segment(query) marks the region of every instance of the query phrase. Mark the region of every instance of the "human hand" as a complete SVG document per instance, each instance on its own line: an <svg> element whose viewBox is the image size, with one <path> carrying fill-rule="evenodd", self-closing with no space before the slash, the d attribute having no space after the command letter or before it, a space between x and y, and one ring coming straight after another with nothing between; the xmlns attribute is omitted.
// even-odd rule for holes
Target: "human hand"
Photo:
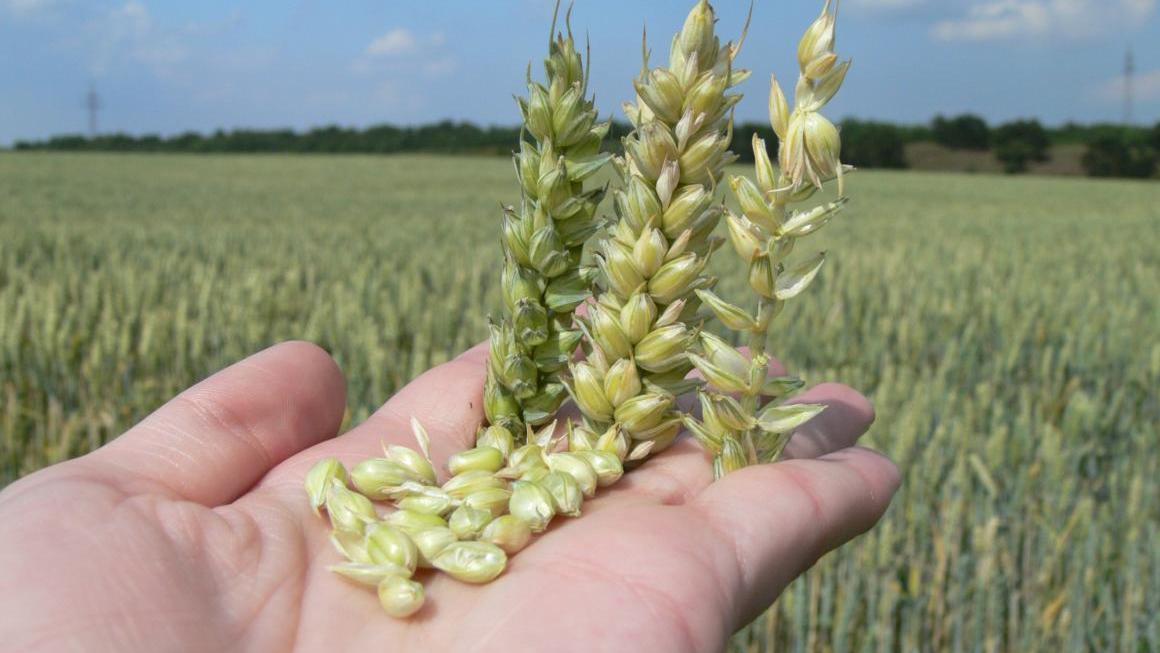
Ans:
<svg viewBox="0 0 1160 653"><path fill-rule="evenodd" d="M874 419L867 399L845 386L824 383L802 394L797 401L830 404L828 409L797 432L786 449L792 460L746 468L713 483L707 455L687 437L585 503L582 518L562 519L510 560L508 571L488 585L469 586L437 573L423 579L429 602L408 621L383 615L376 596L325 570L341 559L328 542L329 525L311 512L303 490L304 473L318 460L331 455L349 465L380 452L380 441L413 446L408 421L415 415L432 435L432 457L442 464L451 453L471 446L480 420L486 346L481 345L417 378L364 423L335 439L346 404L344 378L332 359L314 344L284 343L254 355L187 390L117 439L88 455L37 472L8 486L0 495L0 642L12 650L220 651L235 650L626 650L707 651L721 648L730 634L762 612L788 584L826 552L870 528L881 517L899 483L898 471L888 459L853 444Z"/></svg>

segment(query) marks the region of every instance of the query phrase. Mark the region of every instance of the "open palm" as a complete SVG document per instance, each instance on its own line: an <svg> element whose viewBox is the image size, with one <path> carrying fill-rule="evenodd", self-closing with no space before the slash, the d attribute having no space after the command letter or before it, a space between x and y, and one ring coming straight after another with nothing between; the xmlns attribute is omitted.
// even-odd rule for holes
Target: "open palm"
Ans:
<svg viewBox="0 0 1160 653"><path fill-rule="evenodd" d="M284 343L252 356L184 392L121 437L89 455L32 474L0 492L0 641L11 650L225 651L230 650L613 650L706 651L722 648L729 634L763 611L791 580L827 551L868 529L880 518L898 484L897 469L884 457L853 445L874 418L867 400L845 386L824 383L803 394L800 401L830 404L830 408L796 434L788 449L794 460L744 469L712 485L708 458L686 438L584 504L584 517L556 520L553 527L512 559L505 574L488 585L472 586L426 571L427 605L409 621L384 616L374 592L353 586L325 569L341 559L327 541L328 525L311 512L302 489L303 476L316 460L331 455L350 465L379 451L381 441L411 445L408 421L413 414L429 429L436 463L470 445L481 416L485 347L477 347L413 381L363 424L335 439L346 403L344 378L327 353L308 343Z"/></svg>

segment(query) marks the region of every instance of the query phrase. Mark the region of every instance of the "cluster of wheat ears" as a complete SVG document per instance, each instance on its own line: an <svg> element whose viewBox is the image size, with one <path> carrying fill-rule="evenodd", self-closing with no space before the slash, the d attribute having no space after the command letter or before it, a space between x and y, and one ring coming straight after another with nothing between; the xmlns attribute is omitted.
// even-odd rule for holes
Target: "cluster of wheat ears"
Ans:
<svg viewBox="0 0 1160 653"><path fill-rule="evenodd" d="M633 127L620 158L601 151L611 122L600 122L587 88L588 71L569 30L551 39L544 84L528 79L528 97L518 100L525 129L514 160L522 195L519 207L506 207L502 222L504 319L492 325L484 404L488 424L479 428L475 447L450 457L450 479L439 485L422 424L411 422L418 447L386 446L383 457L362 461L348 471L335 459L321 460L305 478L310 502L330 516L333 544L348 561L331 568L346 577L376 588L385 611L398 618L414 614L426 601L422 585L411 578L418 567L436 568L464 582L486 583L503 572L508 560L558 515L579 517L583 501L621 478L626 470L667 447L686 429L712 454L715 475L778 459L791 431L823 410L821 405L778 403L802 384L796 378L770 377L765 345L772 318L815 279L824 261L823 252L787 263L796 242L825 225L843 205L839 132L820 112L840 88L850 64L834 52L836 11L828 1L800 41L797 54L800 69L792 110L775 78L769 98L770 121L779 141L776 168L761 140L754 137L755 177L735 176L728 180L741 214L726 210L717 192L731 154L732 114L742 95L729 92L750 74L733 66L741 44L719 43L712 6L700 0L673 40L667 67L650 68L646 49L642 73L634 82L637 101L624 107ZM705 265L724 240L713 235L722 217L755 297L749 310L717 295ZM617 174L612 218L599 214L608 186L588 188L585 182L611 162ZM830 180L837 180L839 200L804 210L792 210ZM748 341L747 354L705 327L713 317ZM559 424L557 412L569 396L582 414L582 422ZM676 397L696 391L701 409L695 414L680 410ZM393 502L395 510L380 517L375 501Z"/></svg>

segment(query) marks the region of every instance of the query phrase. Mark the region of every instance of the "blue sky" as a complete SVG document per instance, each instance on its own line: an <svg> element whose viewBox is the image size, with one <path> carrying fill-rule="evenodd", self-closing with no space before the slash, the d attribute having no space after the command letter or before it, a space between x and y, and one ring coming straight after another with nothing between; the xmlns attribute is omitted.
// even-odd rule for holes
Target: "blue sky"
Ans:
<svg viewBox="0 0 1160 653"><path fill-rule="evenodd" d="M0 0L0 143L86 129L83 95L92 82L102 96L101 130L169 134L222 127L301 128L330 123L359 126L383 122L414 124L452 117L487 124L514 124L519 120L511 95L521 93L526 64L534 60L538 74L552 12L552 0L459 0L301 1ZM1160 120L1160 0L843 0L837 48L855 64L830 114L923 123L937 113L977 112L992 121L1034 116L1048 123L1119 120L1122 112L1122 65L1127 46L1135 50L1135 121L1149 124ZM631 93L630 80L639 71L641 30L646 24L657 60L662 59L692 0L575 0L574 29L591 37L593 87L603 114L616 113ZM764 120L769 72L792 81L797 38L819 10L820 0L757 0L751 31L739 63L755 71L737 116L742 120ZM727 38L739 34L749 1L718 0L719 29Z"/></svg>

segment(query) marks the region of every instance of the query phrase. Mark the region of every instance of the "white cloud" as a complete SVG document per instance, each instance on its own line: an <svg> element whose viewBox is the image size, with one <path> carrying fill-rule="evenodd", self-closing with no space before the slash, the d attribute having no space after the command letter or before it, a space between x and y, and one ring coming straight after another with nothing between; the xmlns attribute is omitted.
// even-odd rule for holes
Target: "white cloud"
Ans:
<svg viewBox="0 0 1160 653"><path fill-rule="evenodd" d="M458 60L448 47L444 32L416 33L398 26L375 39L351 62L350 71L363 79L372 90L369 96L373 103L395 117L413 115L424 107L427 100L422 90L428 78L449 76L458 67Z"/></svg>
<svg viewBox="0 0 1160 653"><path fill-rule="evenodd" d="M1122 2L1129 14L1139 17L1147 17L1156 9L1157 5L1156 0L1123 0Z"/></svg>
<svg viewBox="0 0 1160 653"><path fill-rule="evenodd" d="M944 41L988 41L1030 38L1035 39L1058 37L1081 39L1094 38L1138 27L1156 11L1157 0L976 0L967 9L965 16L939 21L932 26L931 33L934 38Z"/></svg>
<svg viewBox="0 0 1160 653"><path fill-rule="evenodd" d="M440 76L449 74L455 70L457 66L457 61L452 55L445 55L434 59L424 64L423 71L429 75L436 76Z"/></svg>
<svg viewBox="0 0 1160 653"><path fill-rule="evenodd" d="M1160 69L1135 74L1132 79L1132 90L1134 98L1139 101L1148 102L1160 100ZM1125 86L1125 77L1121 75L1104 82L1096 87L1095 94L1097 98L1109 103L1118 103L1123 101Z"/></svg>
<svg viewBox="0 0 1160 653"><path fill-rule="evenodd" d="M1044 33L1049 27L1048 11L1042 2L1022 0L997 0L969 7L967 17L941 21L934 25L932 32L937 39L947 41L959 40L972 41L980 41L1012 38L1028 34L1037 35Z"/></svg>
<svg viewBox="0 0 1160 653"><path fill-rule="evenodd" d="M874 11L878 10L887 11L912 8L926 4L927 0L850 0L852 6L863 9Z"/></svg>
<svg viewBox="0 0 1160 653"><path fill-rule="evenodd" d="M56 0L0 0L0 9L16 16L27 16L40 13L51 8L56 4Z"/></svg>
<svg viewBox="0 0 1160 653"><path fill-rule="evenodd" d="M98 78L118 69L143 70L158 80L190 86L214 84L201 69L248 70L268 64L271 56L255 47L221 48L219 37L241 25L242 13L234 11L215 21L191 21L175 24L159 20L141 0L122 0L118 4L102 8L89 16L61 43L79 51L84 58L91 75Z"/></svg>
<svg viewBox="0 0 1160 653"><path fill-rule="evenodd" d="M363 54L354 60L351 65L351 70L357 74L372 74L379 71L397 71L407 69L419 69L428 75L441 76L449 74L457 68L457 59L446 50L446 36L441 32L435 32L427 36L419 36L404 28L395 28L374 40L368 45Z"/></svg>
<svg viewBox="0 0 1160 653"><path fill-rule="evenodd" d="M89 24L89 30L93 37L93 43L90 67L93 74L102 75L119 61L125 60L147 66L158 77L170 77L174 72L176 67L189 59L189 48L180 32L158 27L145 5L137 0L128 0Z"/></svg>
<svg viewBox="0 0 1160 653"><path fill-rule="evenodd" d="M394 56L414 53L418 48L418 41L410 31L404 28L396 28L371 42L366 49L366 54L372 56Z"/></svg>

